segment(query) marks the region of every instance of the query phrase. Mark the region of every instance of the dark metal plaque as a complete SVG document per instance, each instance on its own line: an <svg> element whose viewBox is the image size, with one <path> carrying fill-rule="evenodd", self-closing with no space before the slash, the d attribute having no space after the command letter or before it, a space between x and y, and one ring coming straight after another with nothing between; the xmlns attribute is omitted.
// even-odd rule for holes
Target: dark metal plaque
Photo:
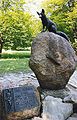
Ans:
<svg viewBox="0 0 77 120"><path fill-rule="evenodd" d="M14 100L13 89L5 89L7 90L3 90L3 106L4 104L3 108L6 113L10 113L11 111L14 112Z"/></svg>
<svg viewBox="0 0 77 120"><path fill-rule="evenodd" d="M32 86L21 86L23 87L12 88L3 90L3 98L4 108L6 115L8 113L22 111L24 110L33 108L39 105L39 103L35 94L35 88Z"/></svg>

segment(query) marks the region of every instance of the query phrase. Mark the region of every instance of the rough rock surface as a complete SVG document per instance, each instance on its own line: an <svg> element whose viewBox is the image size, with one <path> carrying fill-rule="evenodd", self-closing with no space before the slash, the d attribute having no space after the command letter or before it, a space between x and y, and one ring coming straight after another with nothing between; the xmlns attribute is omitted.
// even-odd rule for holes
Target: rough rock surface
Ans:
<svg viewBox="0 0 77 120"><path fill-rule="evenodd" d="M2 97L1 93L2 95L2 90L8 89L11 88L15 88L21 86L26 86L24 85L28 86L32 86L30 85L34 86L35 90L34 91L35 95L37 98L39 104L35 107L33 109L33 107L30 109L26 109L21 111L15 112L13 112L7 115L7 119L10 120L21 120L21 118L26 118L35 116L39 116L38 115L40 111L41 102L40 101L40 96L38 90L37 90L39 86L39 84L34 75L35 74L27 74L21 73L17 74L13 73L15 74L11 73L13 74L6 74L2 76L0 76L0 119L2 120L2 107L1 109L2 102L1 101Z"/></svg>
<svg viewBox="0 0 77 120"><path fill-rule="evenodd" d="M47 96L44 101L43 104L43 109L42 118L45 120L66 120L73 112L73 105L70 103L62 103L62 99L58 98L55 98L51 96Z"/></svg>
<svg viewBox="0 0 77 120"><path fill-rule="evenodd" d="M72 89L69 87L72 86L77 89L77 71L76 69L70 78L68 83L67 86L68 89Z"/></svg>
<svg viewBox="0 0 77 120"><path fill-rule="evenodd" d="M43 119L39 117L35 117L31 120L43 120Z"/></svg>
<svg viewBox="0 0 77 120"><path fill-rule="evenodd" d="M34 72L35 73L37 78L39 82L41 87L43 88L52 89L59 89L64 88L68 81L70 77L74 71L76 67L76 58L75 53L69 42L65 39L60 36L54 34L54 33L49 32L46 32L39 34L35 39L32 44L31 54L30 63L29 61L30 67Z"/></svg>
<svg viewBox="0 0 77 120"><path fill-rule="evenodd" d="M67 89L71 92L69 92L69 96L65 97L64 101L65 101L69 102L67 101L73 102L77 104L77 71L76 69L70 78L68 84L66 85Z"/></svg>
<svg viewBox="0 0 77 120"><path fill-rule="evenodd" d="M67 119L68 120L77 120L77 113L74 113L72 116Z"/></svg>
<svg viewBox="0 0 77 120"><path fill-rule="evenodd" d="M4 107L3 108L3 116L4 120L6 120L7 117L7 120L19 120L27 118L32 118L30 117L38 116L40 112L40 107L41 105L39 92L38 91L35 87L31 85L32 86L25 85L25 86L14 88L4 90L2 93L4 93L3 98Z"/></svg>
<svg viewBox="0 0 77 120"><path fill-rule="evenodd" d="M25 84L30 85L34 85L37 89L39 86L39 84L34 74L32 73L25 73L19 72L21 73L12 73L6 74L8 73L1 75L0 76L0 92L4 89L15 87L24 86ZM68 98L71 93L68 89L52 90L48 90L42 89L42 90L41 94L42 98L41 100L43 101L46 97L47 96L52 96L58 98L62 98L63 100L66 96ZM77 88L77 84L76 81L77 83L77 79L76 75L77 77L77 72L75 71L71 77L67 85L72 92L74 90L75 92ZM75 107L75 111L74 108L73 108L74 111L72 111L77 113L77 105L76 105L77 103L76 102L77 100L73 98L74 99L67 100L66 98L65 102L72 102L76 103L75 106L74 105L72 106ZM30 118L32 119L27 118L29 119L24 119L27 120L46 120L42 118L44 117L40 118L40 116L37 117L32 118L34 119ZM70 115L69 120L77 120L77 114L73 116L71 116ZM69 84L74 83L71 85ZM12 119L15 120L15 119L16 118ZM50 105L50 100L49 103ZM1 111L1 106L0 109ZM0 119L2 120L1 117ZM77 95L77 92L76 93Z"/></svg>

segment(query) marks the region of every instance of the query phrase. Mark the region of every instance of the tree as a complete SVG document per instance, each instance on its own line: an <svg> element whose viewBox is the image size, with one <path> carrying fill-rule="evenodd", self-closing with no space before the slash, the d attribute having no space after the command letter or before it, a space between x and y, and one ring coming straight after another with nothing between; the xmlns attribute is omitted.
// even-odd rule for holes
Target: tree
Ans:
<svg viewBox="0 0 77 120"><path fill-rule="evenodd" d="M1 56L3 45L3 40L2 33L0 33L0 58Z"/></svg>
<svg viewBox="0 0 77 120"><path fill-rule="evenodd" d="M22 48L23 46L23 48L27 46L30 46L31 45L32 37L32 30L30 25L31 23L31 18L32 16L28 13L27 12L25 13L23 8L24 2L24 0L2 0L0 3L1 8L0 13L1 13L0 18L0 30L3 34L4 44L4 48L9 49L9 48L14 49Z"/></svg>
<svg viewBox="0 0 77 120"><path fill-rule="evenodd" d="M42 6L46 9L47 13L50 13L50 17L49 15L50 19L52 19L57 25L57 27L59 31L63 31L64 32L70 37L72 43L73 42L75 41L74 37L75 38L77 39L77 31L76 33L77 29L77 23L76 25L77 21L76 23L77 19L77 4L76 0L45 0L42 4Z"/></svg>

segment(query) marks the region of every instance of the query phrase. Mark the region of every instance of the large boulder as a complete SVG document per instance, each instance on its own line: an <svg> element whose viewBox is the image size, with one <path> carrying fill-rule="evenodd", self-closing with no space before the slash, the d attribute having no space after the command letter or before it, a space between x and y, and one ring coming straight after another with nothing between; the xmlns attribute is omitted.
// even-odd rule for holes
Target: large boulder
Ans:
<svg viewBox="0 0 77 120"><path fill-rule="evenodd" d="M70 44L67 40L60 36L50 32L43 32L45 33L40 33L35 39L32 44L31 52L31 56L29 64L31 69L33 70L39 82L41 87L43 88L52 89L60 89L64 88L68 81L70 77L76 68L76 56L74 51Z"/></svg>

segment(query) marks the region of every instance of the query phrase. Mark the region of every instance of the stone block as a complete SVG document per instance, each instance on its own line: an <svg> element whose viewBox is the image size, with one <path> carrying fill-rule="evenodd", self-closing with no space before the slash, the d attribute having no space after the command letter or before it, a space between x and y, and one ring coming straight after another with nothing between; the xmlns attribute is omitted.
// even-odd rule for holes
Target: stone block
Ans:
<svg viewBox="0 0 77 120"><path fill-rule="evenodd" d="M2 110L1 106L2 102L1 103L2 96L1 95L3 90L7 89L12 88L23 86L28 85L29 86L30 85L35 86L36 90L37 89L39 88L39 84L34 74L35 73L26 73L28 74L24 73L20 72L21 73L8 73L1 75L0 76L0 119L2 120L1 115L2 117Z"/></svg>
<svg viewBox="0 0 77 120"><path fill-rule="evenodd" d="M33 86L26 86L28 85L20 87L6 89L2 91L2 95L3 107L3 116L4 120L19 120L32 117L35 116L37 116L40 112L40 107L41 103L40 102L40 98L38 90Z"/></svg>
<svg viewBox="0 0 77 120"><path fill-rule="evenodd" d="M70 103L63 103L61 98L55 98L51 96L47 96L44 101L43 104L43 109L42 118L45 120L66 120L73 112L73 105Z"/></svg>

